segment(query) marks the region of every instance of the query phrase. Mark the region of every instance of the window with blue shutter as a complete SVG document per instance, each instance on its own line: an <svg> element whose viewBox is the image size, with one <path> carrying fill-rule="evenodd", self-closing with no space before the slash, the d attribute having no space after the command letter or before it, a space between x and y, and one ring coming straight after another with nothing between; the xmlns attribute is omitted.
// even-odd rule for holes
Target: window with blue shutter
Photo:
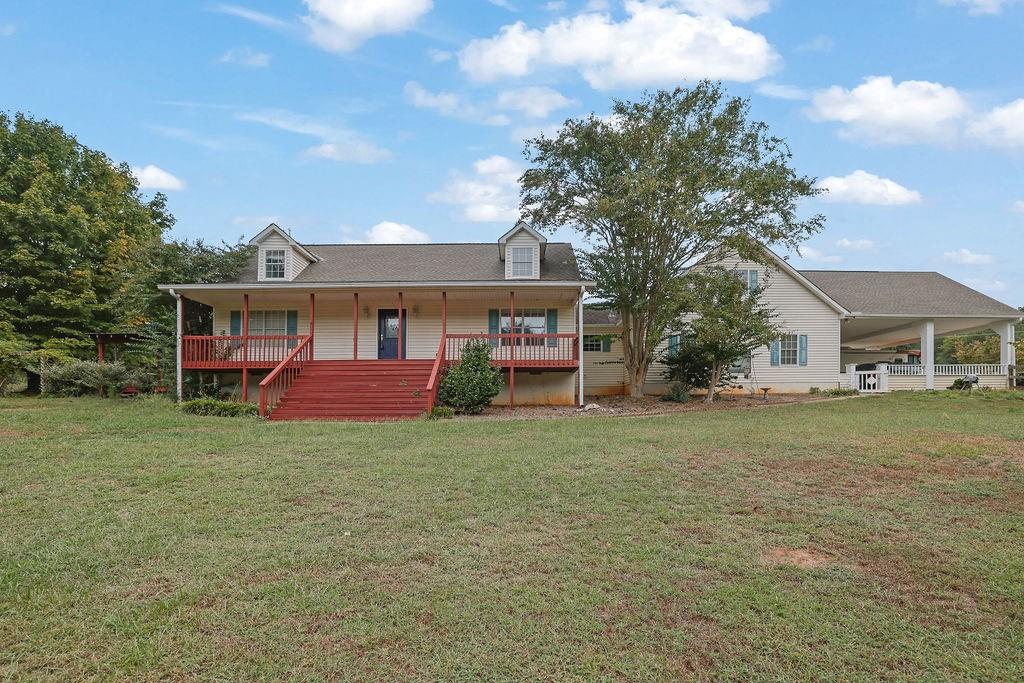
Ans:
<svg viewBox="0 0 1024 683"><path fill-rule="evenodd" d="M776 367L780 366L781 346L781 340L776 340L772 342L770 349L770 362L771 366Z"/></svg>
<svg viewBox="0 0 1024 683"><path fill-rule="evenodd" d="M677 352L679 343L679 335L671 335L668 339L668 350L669 354L673 354Z"/></svg>
<svg viewBox="0 0 1024 683"><path fill-rule="evenodd" d="M234 336L238 336L242 334L242 311L234 310L230 312L230 335Z"/></svg>
<svg viewBox="0 0 1024 683"><path fill-rule="evenodd" d="M289 310L286 314L286 335L297 335L297 310ZM295 348L298 343L294 340L288 340L288 348Z"/></svg>
<svg viewBox="0 0 1024 683"><path fill-rule="evenodd" d="M807 366L808 360L808 340L807 335L799 335L798 350L798 362L799 366Z"/></svg>
<svg viewBox="0 0 1024 683"><path fill-rule="evenodd" d="M612 341L610 336L606 335L601 337L601 351L607 353L611 351L611 345Z"/></svg>
<svg viewBox="0 0 1024 683"><path fill-rule="evenodd" d="M748 271L748 291L755 291L758 287L758 272L755 268Z"/></svg>
<svg viewBox="0 0 1024 683"><path fill-rule="evenodd" d="M498 309L490 309L488 312L488 333L491 335L495 335L499 334L499 313ZM489 342L492 347L498 347L498 341L496 338L492 338Z"/></svg>
<svg viewBox="0 0 1024 683"><path fill-rule="evenodd" d="M558 331L558 311L554 308L548 308L546 314L546 332L549 334L556 334ZM554 348L558 346L558 338L547 338L547 346Z"/></svg>

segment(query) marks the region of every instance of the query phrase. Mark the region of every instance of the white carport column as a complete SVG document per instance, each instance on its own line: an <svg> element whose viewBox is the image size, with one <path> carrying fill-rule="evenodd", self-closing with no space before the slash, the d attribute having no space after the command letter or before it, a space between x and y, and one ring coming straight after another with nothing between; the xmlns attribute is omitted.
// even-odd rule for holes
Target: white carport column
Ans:
<svg viewBox="0 0 1024 683"><path fill-rule="evenodd" d="M925 379L925 387L928 391L934 389L935 364L934 339L934 320L928 320L921 322L919 327L921 343L921 361L924 367Z"/></svg>
<svg viewBox="0 0 1024 683"><path fill-rule="evenodd" d="M1000 341L1000 364L1003 366L1016 366L1015 326L1013 321L1008 321L992 327L992 329L999 335Z"/></svg>

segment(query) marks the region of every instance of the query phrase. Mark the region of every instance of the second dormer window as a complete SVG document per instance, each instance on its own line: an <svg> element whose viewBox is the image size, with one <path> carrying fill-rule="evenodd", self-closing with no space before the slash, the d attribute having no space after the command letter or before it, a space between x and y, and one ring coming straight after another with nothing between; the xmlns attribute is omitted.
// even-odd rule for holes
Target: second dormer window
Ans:
<svg viewBox="0 0 1024 683"><path fill-rule="evenodd" d="M534 270L534 247L528 247L514 246L510 248L512 264L511 273L512 277L532 277L535 275Z"/></svg>
<svg viewBox="0 0 1024 683"><path fill-rule="evenodd" d="M265 255L265 279L284 279L285 275L285 250L276 250L266 250Z"/></svg>

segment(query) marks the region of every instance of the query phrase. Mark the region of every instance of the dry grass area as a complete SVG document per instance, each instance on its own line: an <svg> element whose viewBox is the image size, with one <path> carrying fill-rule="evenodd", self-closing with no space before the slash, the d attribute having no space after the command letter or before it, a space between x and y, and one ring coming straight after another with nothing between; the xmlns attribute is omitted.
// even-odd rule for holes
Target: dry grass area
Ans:
<svg viewBox="0 0 1024 683"><path fill-rule="evenodd" d="M0 679L421 680L1022 680L1024 668L1024 400L1010 393L964 396L939 393L803 403L774 410L715 410L631 419L429 421L377 424L269 423L251 419L186 417L164 401L0 399Z"/></svg>

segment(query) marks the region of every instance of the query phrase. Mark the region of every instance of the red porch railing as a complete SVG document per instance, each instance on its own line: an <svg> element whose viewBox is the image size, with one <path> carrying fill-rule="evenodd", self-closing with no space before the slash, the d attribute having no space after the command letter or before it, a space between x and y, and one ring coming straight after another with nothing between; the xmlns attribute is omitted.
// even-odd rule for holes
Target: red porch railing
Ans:
<svg viewBox="0 0 1024 683"><path fill-rule="evenodd" d="M247 337L240 335L222 335L218 336L194 335L182 337L182 368L190 369L272 368L282 362L303 340L307 339L308 335L251 335Z"/></svg>
<svg viewBox="0 0 1024 683"><path fill-rule="evenodd" d="M447 337L443 335L440 341L435 359L426 389L428 397L426 412L430 415L436 403L439 384L446 362L446 355Z"/></svg>
<svg viewBox="0 0 1024 683"><path fill-rule="evenodd" d="M502 367L533 368L558 367L575 367L579 361L578 336L574 333L562 334L450 334L446 336L444 354L447 363L452 363L461 359L462 350L470 340L485 340L490 343L492 364Z"/></svg>
<svg viewBox="0 0 1024 683"><path fill-rule="evenodd" d="M259 413L261 417L266 417L279 403L284 394L301 372L306 362L311 361L313 348L311 336L307 336L260 382L259 407Z"/></svg>

